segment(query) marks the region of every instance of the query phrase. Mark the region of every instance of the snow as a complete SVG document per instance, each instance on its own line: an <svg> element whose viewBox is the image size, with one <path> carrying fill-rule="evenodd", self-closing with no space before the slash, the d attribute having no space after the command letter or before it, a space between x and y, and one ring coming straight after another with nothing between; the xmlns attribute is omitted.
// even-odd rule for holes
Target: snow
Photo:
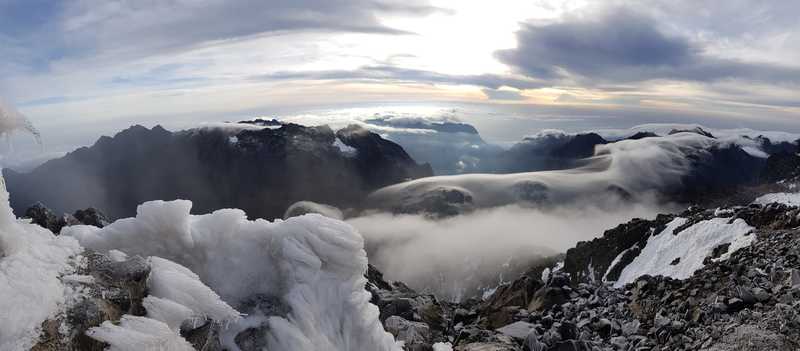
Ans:
<svg viewBox="0 0 800 351"><path fill-rule="evenodd" d="M153 349L175 351L193 349L180 335L180 328L186 322L191 320L194 327L200 322L204 323L209 318L216 323L225 324L238 321L242 318L239 313L221 300L218 295L200 281L198 276L185 267L173 262L157 257L149 257L150 271L147 282L150 295L144 298L142 303L148 313L146 317L124 315L121 319L119 326L107 321L100 326L91 329L86 333L92 338L110 344L112 350L144 350Z"/></svg>
<svg viewBox="0 0 800 351"><path fill-rule="evenodd" d="M194 351L193 347L166 324L157 320L145 317L126 315L121 318L118 326L107 320L99 326L88 330L86 334L95 339L110 344L106 351L133 351L148 350L171 351Z"/></svg>
<svg viewBox="0 0 800 351"><path fill-rule="evenodd" d="M716 247L723 244L730 243L728 253L719 259L725 259L732 253L739 249L749 246L756 237L750 233L754 229L741 219L737 219L730 223L728 218L715 218L697 223L675 235L674 230L686 223L688 219L682 218L676 218L658 235L651 236L641 253L629 265L625 267L615 285L619 288L643 275L655 276L660 275L680 279L686 279L703 267L703 260L711 254ZM681 259L676 265L670 264L677 258Z"/></svg>
<svg viewBox="0 0 800 351"><path fill-rule="evenodd" d="M341 220L344 218L343 212L336 207L324 204L317 203L310 201L300 201L291 205L286 211L283 217L285 219L292 217L313 213L319 214L329 218Z"/></svg>
<svg viewBox="0 0 800 351"><path fill-rule="evenodd" d="M452 344L450 343L443 343L439 342L441 343L436 343L432 345L433 347L433 351L452 351Z"/></svg>
<svg viewBox="0 0 800 351"><path fill-rule="evenodd" d="M516 339L525 339L531 331L537 327L535 325L527 322L522 321L518 321L495 330L498 332Z"/></svg>
<svg viewBox="0 0 800 351"><path fill-rule="evenodd" d="M65 295L66 289L59 277L71 273L71 260L82 251L76 240L68 237L58 237L38 226L17 219L10 208L4 182L0 176L0 312L0 351L29 350L38 339L42 322L62 312L66 300ZM75 279L74 275L67 279Z"/></svg>
<svg viewBox="0 0 800 351"><path fill-rule="evenodd" d="M735 212L735 210L730 208L724 208L726 209L718 208L714 210L714 216L717 217L728 217L732 216Z"/></svg>
<svg viewBox="0 0 800 351"><path fill-rule="evenodd" d="M75 226L62 229L62 236L76 238L85 247L100 251L119 250L127 254L149 257L154 270L149 280L152 296L168 299L195 311L217 318L232 317L231 310L213 302L210 309L203 309L207 303L197 299L213 297L195 283L202 281L228 304L236 308L249 298L258 295L274 297L289 308L288 316L249 316L230 323L229 330L241 330L241 326L262 323L268 350L400 350L400 344L380 325L378 308L369 303L371 295L365 290L367 262L363 239L351 226L340 221L313 214L272 222L259 219L250 222L242 210L226 209L203 215L190 215L191 202L183 200L146 202L138 207L136 217L119 220L102 229L91 226ZM161 321L151 322L136 319L135 327L145 326L157 336L165 337L170 325ZM106 324L98 335L127 338L139 330L120 330ZM191 296L179 295L186 290L197 292ZM174 326L178 318L163 318ZM231 335L221 335L221 340L232 340ZM226 343L226 347L236 351L237 346Z"/></svg>
<svg viewBox="0 0 800 351"><path fill-rule="evenodd" d="M173 262L157 257L151 257L149 261L151 269L147 282L150 294L155 297L170 300L187 308L195 315L204 319L209 318L216 321L225 323L238 320L241 315L226 303L222 301L216 293L200 281L199 277L187 268Z"/></svg>
<svg viewBox="0 0 800 351"><path fill-rule="evenodd" d="M800 193L770 193L762 196L756 199L753 203L755 204L764 205L772 203L779 203L791 206L800 206Z"/></svg>
<svg viewBox="0 0 800 351"><path fill-rule="evenodd" d="M147 317L153 319L166 323L169 328L175 332L179 332L181 325L195 315L195 312L183 305L173 301L156 297L151 295L144 298L142 303L147 312Z"/></svg>
<svg viewBox="0 0 800 351"><path fill-rule="evenodd" d="M342 153L343 154L348 157L352 157L356 156L358 150L344 143L337 137L334 142L333 145L339 149Z"/></svg>
<svg viewBox="0 0 800 351"><path fill-rule="evenodd" d="M615 266L619 263L626 253L632 249L638 248L638 245L634 244L634 246L625 250L624 250L617 255L612 261L608 267L607 271L603 274L602 281L604 282L608 282L607 277L608 275ZM590 271L594 271L592 270L590 269Z"/></svg>
<svg viewBox="0 0 800 351"><path fill-rule="evenodd" d="M725 129L712 128L696 124L653 123L635 126L628 129L603 129L588 131L586 132L595 132L602 136L608 140L617 140L629 137L639 132L652 132L659 135L666 135L673 130L692 130L698 128L702 129L721 139L736 139L740 140L744 137L752 139L762 136L768 138L773 142L794 142L800 139L800 134L776 131L762 131L745 128Z"/></svg>

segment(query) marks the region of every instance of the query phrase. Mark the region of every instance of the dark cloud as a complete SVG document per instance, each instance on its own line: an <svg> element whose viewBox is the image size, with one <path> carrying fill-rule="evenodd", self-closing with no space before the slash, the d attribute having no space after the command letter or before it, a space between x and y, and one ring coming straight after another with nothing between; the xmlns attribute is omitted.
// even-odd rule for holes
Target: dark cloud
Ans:
<svg viewBox="0 0 800 351"><path fill-rule="evenodd" d="M747 62L714 57L706 53L704 48L684 36L668 33L661 29L654 18L642 12L627 8L614 8L605 10L594 16L568 17L564 21L543 25L527 24L517 34L518 45L516 49L503 50L496 53L497 58L518 72L527 76L551 79L573 78L590 80L594 82L633 82L657 79L668 79L694 81L713 81L727 79L738 79L776 83L800 83L800 69L772 64Z"/></svg>
<svg viewBox="0 0 800 351"><path fill-rule="evenodd" d="M410 69L387 65L371 65L352 70L306 71L279 72L251 77L255 80L278 80L301 79L324 80L377 80L385 82L400 82L438 84L471 85L488 88L494 90L504 87L511 87L519 89L533 89L547 86L540 81L522 77L515 77L508 75L485 74L475 75L453 75L414 69Z"/></svg>
<svg viewBox="0 0 800 351"><path fill-rule="evenodd" d="M509 90L502 90L496 89L484 88L482 91L489 99L494 100L523 100L526 98L517 91Z"/></svg>

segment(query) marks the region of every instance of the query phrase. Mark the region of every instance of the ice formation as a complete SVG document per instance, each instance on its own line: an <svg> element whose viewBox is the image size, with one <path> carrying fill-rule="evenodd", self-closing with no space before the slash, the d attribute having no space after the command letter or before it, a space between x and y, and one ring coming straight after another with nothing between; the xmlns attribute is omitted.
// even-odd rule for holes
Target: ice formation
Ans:
<svg viewBox="0 0 800 351"><path fill-rule="evenodd" d="M182 323L210 320L221 325L236 322L241 318L240 314L220 299L218 295L200 281L198 276L185 267L162 258L150 257L149 262L151 270L147 283L150 294L142 302L147 312L147 317L126 315L121 318L119 325L106 321L98 327L91 328L87 333L90 337L109 344L111 351L142 350L156 349L167 351L193 350L192 346L179 335Z"/></svg>
<svg viewBox="0 0 800 351"><path fill-rule="evenodd" d="M362 238L350 225L315 214L270 222L263 220L248 221L242 210L227 209L204 215L190 215L191 201L177 200L172 202L154 201L140 205L135 218L122 219L102 229L89 226L67 227L62 232L62 236L74 237L85 247L100 251L118 250L130 255L155 256L150 259L154 272L149 281L154 296L175 302L191 310L216 318L231 318L234 311L214 302L213 295L200 293L210 301L193 301L178 295L185 290L203 290L195 284L198 278L221 296L222 300L236 308L243 307L248 299L257 296L270 296L288 308L288 314L267 316L254 314L230 323L229 330L234 331L249 327L262 327L268 350L401 350L400 344L380 325L378 308L369 303L370 295L365 289L367 261ZM130 338L141 336L140 329L165 337L181 318L162 318L163 321L128 318L123 330L106 325L95 331L95 337ZM175 311L168 316L184 316L189 312L168 302L152 299L148 304ZM175 344L175 350L180 350L181 342L164 339ZM233 337L222 335L223 341L231 341ZM148 316L157 317L157 313L148 311ZM226 343L230 349L237 349L236 345ZM168 285L163 289L158 287L162 282Z"/></svg>
<svg viewBox="0 0 800 351"><path fill-rule="evenodd" d="M27 350L35 344L38 339L42 322L59 313L61 307L65 302L65 288L61 281L60 277L71 270L70 260L82 251L76 240L68 237L57 237L45 229L16 219L9 205L5 184L0 176L0 350Z"/></svg>
<svg viewBox="0 0 800 351"><path fill-rule="evenodd" d="M687 218L676 218L659 234L651 236L639 255L629 264L624 268L614 286L619 287L634 281L642 275L667 276L678 279L686 279L703 267L703 260L709 256L716 247L725 244L730 244L726 254L719 258L724 260L732 253L751 244L756 235L750 233L754 229L740 218L730 222L730 218L715 218L697 223L674 235L675 230L687 223Z"/></svg>
<svg viewBox="0 0 800 351"><path fill-rule="evenodd" d="M166 324L157 320L145 317L126 315L120 319L119 326L109 321L104 322L98 327L89 330L88 335L98 340L108 343L110 346L107 351L131 351L150 350L173 351L195 351L192 346Z"/></svg>

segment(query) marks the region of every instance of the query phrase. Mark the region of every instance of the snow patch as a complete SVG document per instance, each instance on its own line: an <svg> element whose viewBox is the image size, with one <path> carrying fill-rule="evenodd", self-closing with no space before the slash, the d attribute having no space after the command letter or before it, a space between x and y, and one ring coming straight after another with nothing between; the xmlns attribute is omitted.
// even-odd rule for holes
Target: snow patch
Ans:
<svg viewBox="0 0 800 351"><path fill-rule="evenodd" d="M343 154L348 157L355 157L357 154L357 149L351 146L347 145L343 142L337 137L334 142L333 145L339 149L342 153Z"/></svg>
<svg viewBox="0 0 800 351"><path fill-rule="evenodd" d="M450 343L444 343L441 342L433 344L433 351L452 351L452 344Z"/></svg>
<svg viewBox="0 0 800 351"><path fill-rule="evenodd" d="M607 270L604 274L602 278L602 282L608 282L607 277L608 275L611 271L622 259L627 252L633 249L635 249L639 247L635 243L632 247L624 250L613 259Z"/></svg>
<svg viewBox="0 0 800 351"><path fill-rule="evenodd" d="M703 260L711 254L715 248L723 244L731 244L726 255L719 259L725 259L732 253L739 249L749 246L756 237L750 233L754 229L741 219L737 219L730 223L728 218L715 218L697 223L675 235L673 231L687 222L687 218L676 218L658 235L651 236L639 256L626 266L615 283L616 288L632 282L642 275L667 276L678 279L686 279L703 267ZM680 260L675 263L676 258Z"/></svg>
<svg viewBox="0 0 800 351"><path fill-rule="evenodd" d="M800 193L770 193L762 196L758 198L753 202L754 204L765 205L772 203L779 203L791 206L800 206Z"/></svg>

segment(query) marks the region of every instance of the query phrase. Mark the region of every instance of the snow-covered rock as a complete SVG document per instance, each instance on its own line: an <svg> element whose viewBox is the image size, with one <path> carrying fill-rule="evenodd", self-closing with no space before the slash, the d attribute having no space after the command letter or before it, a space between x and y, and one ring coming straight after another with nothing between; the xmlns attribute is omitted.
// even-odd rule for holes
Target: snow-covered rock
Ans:
<svg viewBox="0 0 800 351"><path fill-rule="evenodd" d="M773 193L769 194L766 194L758 198L753 202L754 204L765 205L772 203L780 203L785 204L791 206L800 206L800 193Z"/></svg>
<svg viewBox="0 0 800 351"><path fill-rule="evenodd" d="M129 255L154 256L150 261L154 271L149 281L155 288L152 292L153 296L169 299L212 318L232 319L234 311L216 303L208 292L196 295L211 299L203 302L194 297L180 296L182 292L204 290L195 283L202 281L231 306L238 308L255 297L267 297L288 308L287 314L254 313L240 320L231 321L220 337L224 346L232 350L238 349L236 335L242 331L257 330L269 350L346 350L351 349L400 350L400 346L380 325L378 308L369 303L370 295L365 289L367 260L362 237L350 226L342 222L314 214L271 222L261 220L249 221L242 210L227 209L204 215L190 215L191 202L182 200L168 202L160 201L147 202L138 207L136 217L119 220L104 228L89 226L66 227L61 236L76 238L84 247L99 251L119 250ZM140 321L153 330L171 329L167 323L156 328L157 323Z"/></svg>
<svg viewBox="0 0 800 351"><path fill-rule="evenodd" d="M44 321L62 312L68 291L60 278L72 270L75 257L83 250L74 238L57 236L42 227L19 220L15 217L10 208L4 182L0 179L0 351L28 350L36 343L41 332L41 326Z"/></svg>
<svg viewBox="0 0 800 351"><path fill-rule="evenodd" d="M756 236L750 234L754 228L741 219L715 218L697 223L681 231L677 230L688 223L686 218L676 218L660 233L649 238L646 245L635 259L625 267L614 285L618 287L634 281L639 277L645 275L655 276L660 275L680 279L685 279L704 266L703 261L718 247L722 245L729 245L725 254L719 258L724 259L732 253L751 244Z"/></svg>

